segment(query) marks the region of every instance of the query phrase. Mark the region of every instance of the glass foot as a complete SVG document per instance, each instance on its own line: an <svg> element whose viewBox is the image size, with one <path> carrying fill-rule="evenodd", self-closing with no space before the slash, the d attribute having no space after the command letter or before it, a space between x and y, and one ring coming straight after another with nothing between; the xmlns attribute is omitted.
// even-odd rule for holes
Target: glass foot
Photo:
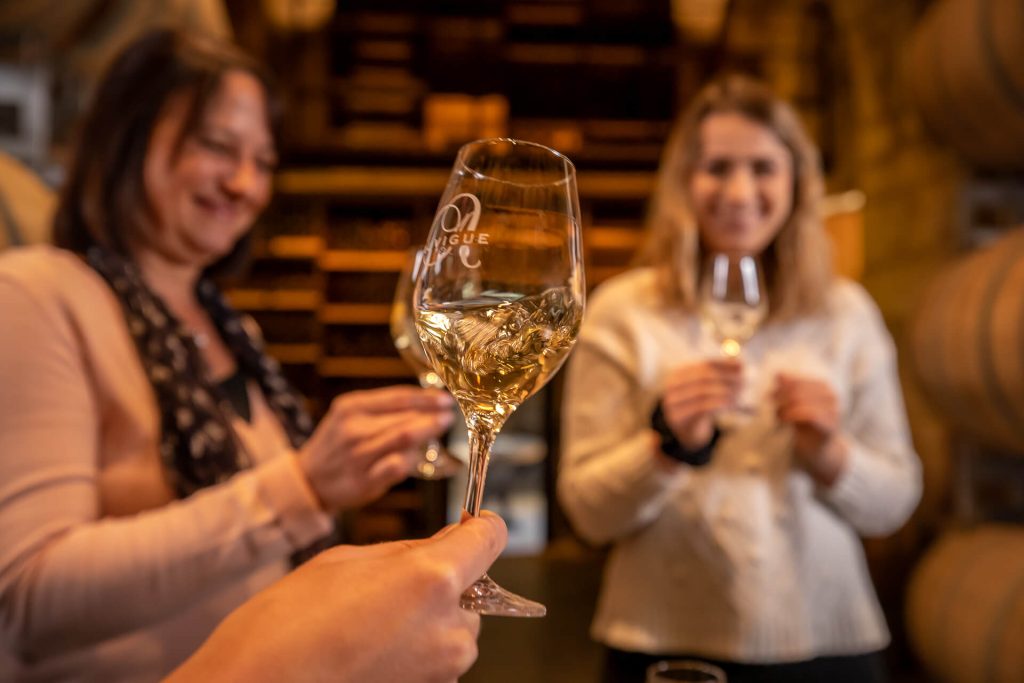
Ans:
<svg viewBox="0 0 1024 683"><path fill-rule="evenodd" d="M485 574L462 594L460 601L461 608L481 614L496 616L529 617L542 617L546 615L546 607L542 604L527 599L505 590Z"/></svg>

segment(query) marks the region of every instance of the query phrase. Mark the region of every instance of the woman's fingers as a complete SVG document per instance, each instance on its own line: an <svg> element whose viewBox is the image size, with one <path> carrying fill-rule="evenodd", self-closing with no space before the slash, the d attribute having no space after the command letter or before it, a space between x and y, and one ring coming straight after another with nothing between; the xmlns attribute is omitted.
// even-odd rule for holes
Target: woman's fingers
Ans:
<svg viewBox="0 0 1024 683"><path fill-rule="evenodd" d="M774 395L777 406L776 412L780 421L800 426L811 427L823 433L831 433L838 426L839 418L838 400L835 393L827 383L816 379L807 379L780 373Z"/></svg>
<svg viewBox="0 0 1024 683"><path fill-rule="evenodd" d="M346 509L363 504L380 496L389 488L409 475L415 461L407 452L440 435L451 425L455 417L453 400L446 392L422 389L408 384L369 391L351 392L338 397L310 440L302 448L299 455L299 464L321 502L330 509Z"/></svg>
<svg viewBox="0 0 1024 683"><path fill-rule="evenodd" d="M813 427L821 431L830 432L834 429L837 423L837 417L834 411L824 409L811 405L796 405L780 408L778 415L780 421L796 425L801 425Z"/></svg>
<svg viewBox="0 0 1024 683"><path fill-rule="evenodd" d="M389 453L372 462L367 471L365 479L365 486L371 497L376 497L407 477L412 469L411 461L402 453Z"/></svg>
<svg viewBox="0 0 1024 683"><path fill-rule="evenodd" d="M355 459L371 459L385 453L404 450L420 445L444 432L453 422L454 416L450 411L440 413L428 413L406 412L393 414L372 416L367 415L356 421L348 428L344 430L344 444Z"/></svg>
<svg viewBox="0 0 1024 683"><path fill-rule="evenodd" d="M478 516L465 519L456 526L443 534L438 534L428 542L418 547L419 551L430 559L438 562L452 572L451 577L459 593L471 584L488 569L504 548L507 542L507 528L503 520L495 514L485 511Z"/></svg>
<svg viewBox="0 0 1024 683"><path fill-rule="evenodd" d="M731 401L738 397L738 392L731 387L722 385L704 385L691 387L684 391L666 392L662 399L663 410L681 410L691 403L712 400L720 400Z"/></svg>
<svg viewBox="0 0 1024 683"><path fill-rule="evenodd" d="M703 386L688 391L671 394L666 394L662 401L662 408L667 422L671 425L685 422L700 415L725 409L735 405L737 398L737 392L730 387L718 386Z"/></svg>
<svg viewBox="0 0 1024 683"><path fill-rule="evenodd" d="M723 359L706 361L682 367L674 371L667 377L665 387L666 392L675 391L685 391L688 387L701 386L708 384L729 386L738 389L743 383L743 365L735 359Z"/></svg>
<svg viewBox="0 0 1024 683"><path fill-rule="evenodd" d="M411 385L397 385L370 390L349 392L338 397L332 402L331 411L346 414L355 413L386 414L410 410L423 411L440 411L449 410L454 407L454 401L449 393L436 389L425 389Z"/></svg>
<svg viewBox="0 0 1024 683"><path fill-rule="evenodd" d="M795 379L790 376L779 375L774 394L775 401L779 406L794 404L807 404L824 405L832 407L838 405L837 397L833 389L826 383L820 380L810 379Z"/></svg>

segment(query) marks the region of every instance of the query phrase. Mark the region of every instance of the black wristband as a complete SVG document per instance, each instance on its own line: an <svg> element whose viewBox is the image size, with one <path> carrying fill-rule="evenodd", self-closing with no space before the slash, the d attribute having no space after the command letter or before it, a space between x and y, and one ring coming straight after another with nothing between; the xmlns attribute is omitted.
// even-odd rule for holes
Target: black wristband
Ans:
<svg viewBox="0 0 1024 683"><path fill-rule="evenodd" d="M668 457L695 467L700 467L708 464L711 460L714 448L721 434L720 430L716 426L709 442L701 448L695 450L689 449L681 443L672 431L666 421L659 400L651 417L651 427L661 436L661 450Z"/></svg>

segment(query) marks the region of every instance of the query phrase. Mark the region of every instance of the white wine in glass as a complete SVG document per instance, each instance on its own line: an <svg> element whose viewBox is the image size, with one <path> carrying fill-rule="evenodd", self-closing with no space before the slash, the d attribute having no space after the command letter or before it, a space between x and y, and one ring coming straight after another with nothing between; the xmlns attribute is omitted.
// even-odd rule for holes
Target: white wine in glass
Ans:
<svg viewBox="0 0 1024 683"><path fill-rule="evenodd" d="M729 357L738 357L743 345L752 337L767 315L768 305L762 272L756 256L716 253L709 257L701 289L701 311L712 327L719 341L722 353Z"/></svg>
<svg viewBox="0 0 1024 683"><path fill-rule="evenodd" d="M584 307L585 291L575 170L564 155L538 144L506 139L491 139L470 143L460 148L428 239L414 294L420 340L431 363L461 407L469 434L470 463L465 508L472 516L479 513L491 447L504 422L523 401L539 390L564 363L578 334ZM485 575L462 595L461 606L483 614L514 616L544 616L546 607L506 591Z"/></svg>
<svg viewBox="0 0 1024 683"><path fill-rule="evenodd" d="M768 314L768 304L762 271L758 259L753 255L725 253L714 253L709 256L701 286L701 313L711 326L719 343L722 354L730 359L739 357L743 347L755 333ZM756 405L742 392L737 406L720 412L715 420L719 428L728 429L738 427L748 417L756 412Z"/></svg>
<svg viewBox="0 0 1024 683"><path fill-rule="evenodd" d="M444 389L445 385L438 374L431 367L420 342L415 325L412 303L416 272L422 259L422 250L417 248L409 250L396 287L390 317L390 331L394 345L400 356L414 371L421 387ZM451 476L462 468L462 462L451 454L437 437L426 442L413 476L426 480L443 479Z"/></svg>

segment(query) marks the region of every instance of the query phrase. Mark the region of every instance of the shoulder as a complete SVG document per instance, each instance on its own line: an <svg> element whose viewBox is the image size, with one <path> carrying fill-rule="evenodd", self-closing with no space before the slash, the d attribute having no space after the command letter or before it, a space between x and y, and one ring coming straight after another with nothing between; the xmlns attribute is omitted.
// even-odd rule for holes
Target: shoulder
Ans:
<svg viewBox="0 0 1024 683"><path fill-rule="evenodd" d="M616 320L639 312L652 310L661 299L655 269L645 267L632 269L608 279L596 288L590 296L587 306L587 316L596 320Z"/></svg>
<svg viewBox="0 0 1024 683"><path fill-rule="evenodd" d="M108 297L106 283L74 253L49 245L34 245L6 250L0 255L0 282L8 292L8 296L19 296L29 298L39 305L48 303L87 308L99 297Z"/></svg>
<svg viewBox="0 0 1024 683"><path fill-rule="evenodd" d="M614 359L620 366L634 372L643 357L651 361L657 344L649 341L652 331L660 328L659 324L665 314L658 285L657 271L649 268L636 268L611 278L596 288L588 303L579 337L580 344L598 351L607 357Z"/></svg>
<svg viewBox="0 0 1024 683"><path fill-rule="evenodd" d="M31 284L36 283L40 284L56 282L68 278L75 280L88 279L92 271L75 253L46 244L11 248L0 253L0 275L5 279Z"/></svg>
<svg viewBox="0 0 1024 683"><path fill-rule="evenodd" d="M834 317L867 323L881 322L881 313L874 299L860 283L841 277L836 279L830 288L827 304L830 315Z"/></svg>
<svg viewBox="0 0 1024 683"><path fill-rule="evenodd" d="M0 225L7 223L7 228L12 231L16 242L36 244L43 243L51 232L51 225L56 206L56 193L32 170L16 158L0 150L0 202L6 209L5 215L0 216ZM0 246L5 242L4 230L0 226Z"/></svg>
<svg viewBox="0 0 1024 683"><path fill-rule="evenodd" d="M859 348L861 352L870 354L872 349L894 347L894 340L879 307L866 289L859 283L844 279L838 279L831 288L827 299L828 317L835 336L854 348Z"/></svg>

